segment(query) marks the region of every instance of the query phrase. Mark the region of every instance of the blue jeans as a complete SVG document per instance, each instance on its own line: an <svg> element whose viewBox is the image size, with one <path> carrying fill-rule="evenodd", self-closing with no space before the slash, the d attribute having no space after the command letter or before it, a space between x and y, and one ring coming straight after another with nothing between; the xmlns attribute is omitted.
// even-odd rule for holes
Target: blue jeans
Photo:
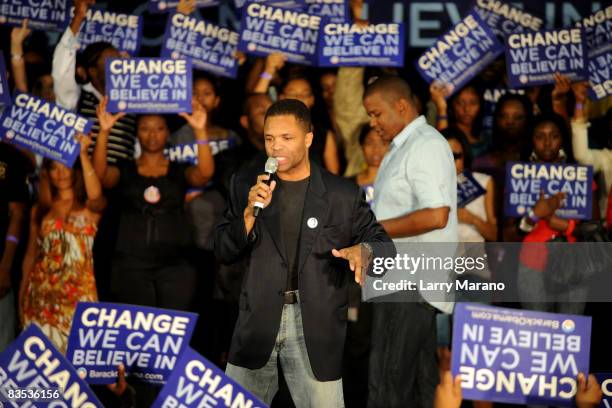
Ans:
<svg viewBox="0 0 612 408"><path fill-rule="evenodd" d="M284 305L282 313L280 327L277 335L276 343L266 364L258 369L249 369L227 363L226 374L239 383L269 406L278 390L278 382L277 359L280 361L288 387L296 408L340 408L344 407L342 379L331 381L318 381L314 375L309 360L305 343L303 329L299 298L298 294L298 303Z"/></svg>

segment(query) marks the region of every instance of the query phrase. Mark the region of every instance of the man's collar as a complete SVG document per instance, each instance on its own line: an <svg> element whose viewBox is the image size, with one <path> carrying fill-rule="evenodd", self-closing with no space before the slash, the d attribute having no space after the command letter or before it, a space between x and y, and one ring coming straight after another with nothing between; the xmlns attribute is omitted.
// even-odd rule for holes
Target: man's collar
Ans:
<svg viewBox="0 0 612 408"><path fill-rule="evenodd" d="M404 144L410 135L418 127L424 124L426 124L426 120L424 116L420 115L408 124L399 132L397 136L395 136L391 143L394 148L398 148Z"/></svg>

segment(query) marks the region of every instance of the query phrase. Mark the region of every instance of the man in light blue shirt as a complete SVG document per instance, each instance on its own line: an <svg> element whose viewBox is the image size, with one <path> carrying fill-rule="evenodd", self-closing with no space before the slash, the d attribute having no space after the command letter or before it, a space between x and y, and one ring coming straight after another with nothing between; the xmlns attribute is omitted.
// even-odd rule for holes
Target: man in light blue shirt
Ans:
<svg viewBox="0 0 612 408"><path fill-rule="evenodd" d="M370 125L386 140L391 142L389 150L382 162L374 186L374 211L378 220L395 243L457 243L456 174L453 156L447 142L437 130L427 124L425 118L418 114L414 97L408 84L399 77L381 77L368 86L364 94L364 105L370 118ZM436 360L436 324L434 307L447 313L452 312L453 304L449 302L431 302L421 299L417 301L398 303L374 303L372 347L370 362L368 407L431 407L438 378Z"/></svg>

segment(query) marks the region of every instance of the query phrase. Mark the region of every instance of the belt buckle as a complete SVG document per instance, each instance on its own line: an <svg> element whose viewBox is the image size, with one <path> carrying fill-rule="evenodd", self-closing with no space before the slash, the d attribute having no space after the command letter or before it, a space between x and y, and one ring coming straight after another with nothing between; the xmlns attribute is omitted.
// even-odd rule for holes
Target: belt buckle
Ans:
<svg viewBox="0 0 612 408"><path fill-rule="evenodd" d="M287 291L283 293L284 300L284 304L293 304L297 303L297 296L295 291Z"/></svg>

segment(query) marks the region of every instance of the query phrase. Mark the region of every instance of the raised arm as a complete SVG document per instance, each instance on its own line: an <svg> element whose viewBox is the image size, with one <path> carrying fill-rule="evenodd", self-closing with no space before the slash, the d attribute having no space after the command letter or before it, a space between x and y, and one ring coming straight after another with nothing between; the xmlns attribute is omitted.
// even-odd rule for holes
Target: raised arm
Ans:
<svg viewBox="0 0 612 408"><path fill-rule="evenodd" d="M96 174L94 167L88 154L88 148L91 144L91 137L80 134L76 137L80 143L80 159L83 173L83 177L87 196L87 208L94 213L101 213L106 206L106 201L103 195L102 186L99 179Z"/></svg>
<svg viewBox="0 0 612 408"><path fill-rule="evenodd" d="M108 166L107 159L107 151L108 139L110 132L116 121L125 116L125 112L120 112L114 115L106 111L109 97L105 96L96 108L96 112L99 123L99 131L94 150L93 159L93 167L98 178L101 182L103 187L108 188L112 188L118 183L120 175L117 167L113 166Z"/></svg>
<svg viewBox="0 0 612 408"><path fill-rule="evenodd" d="M265 60L265 64L263 72L260 74L253 91L253 93L267 93L269 87L272 80L282 68L286 62L286 58L283 54L279 53L272 53L267 56Z"/></svg>
<svg viewBox="0 0 612 408"><path fill-rule="evenodd" d="M14 27L11 32L11 64L13 77L16 89L23 92L28 92L28 88L25 64L23 45L24 41L32 31L28 28L28 19L24 19L22 23L21 27Z"/></svg>
<svg viewBox="0 0 612 408"><path fill-rule="evenodd" d="M191 186L198 187L204 186L212 177L214 172L214 161L208 138L206 129L207 117L206 111L200 103L194 98L192 101L192 113L190 114L183 112L178 114L185 119L193 129L198 147L198 164L187 169L186 176L188 182Z"/></svg>

